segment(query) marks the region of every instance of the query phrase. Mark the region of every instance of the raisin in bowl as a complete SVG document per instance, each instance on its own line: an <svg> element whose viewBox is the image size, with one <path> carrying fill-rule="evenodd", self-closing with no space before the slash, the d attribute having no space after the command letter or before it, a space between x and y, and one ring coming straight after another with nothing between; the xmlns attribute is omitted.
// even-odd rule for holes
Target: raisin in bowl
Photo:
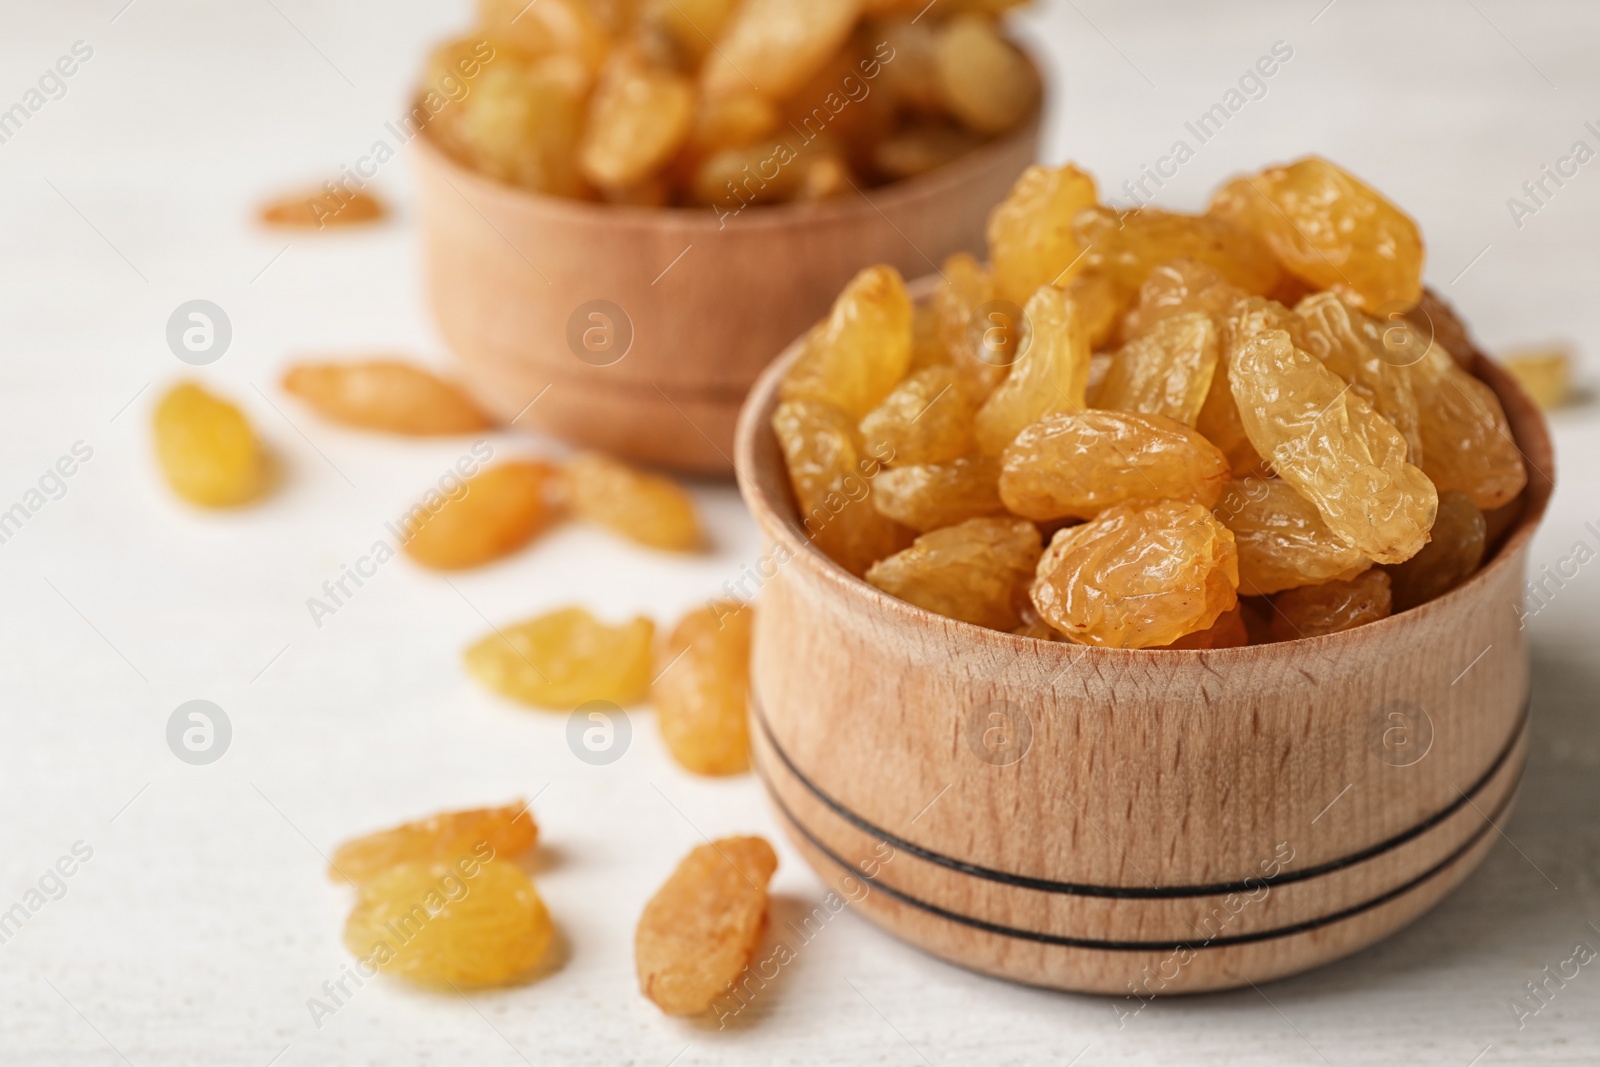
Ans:
<svg viewBox="0 0 1600 1067"><path fill-rule="evenodd" d="M817 872L881 927L946 960L1027 984L1137 997L1232 987L1298 973L1359 950L1426 912L1481 862L1518 791L1528 733L1528 655L1520 621L1526 552L1552 491L1552 453L1542 417L1506 372L1471 346L1441 303L1423 294L1457 365L1498 402L1525 469L1526 485L1490 529L1483 564L1448 592L1419 592L1397 580L1381 615L1332 633L1275 633L1269 621L1241 621L1234 635L1152 648L1067 641L1000 597L985 601L996 617L968 617L925 591L890 595L913 531L883 533L856 512L900 468L859 442L837 487L800 502L789 473L795 458L792 404L827 323L791 345L761 378L741 411L735 457L741 491L765 536L750 696L755 763L786 832ZM1005 541L1017 515L985 518L991 550L970 572L986 580L1039 558L1040 543L1098 521L1041 520L1032 547ZM919 321L961 280L948 269L908 288ZM1321 579L1344 582L1335 557ZM1270 586L1270 568L1253 567L1254 580ZM1454 505L1442 494L1435 523Z"/></svg>

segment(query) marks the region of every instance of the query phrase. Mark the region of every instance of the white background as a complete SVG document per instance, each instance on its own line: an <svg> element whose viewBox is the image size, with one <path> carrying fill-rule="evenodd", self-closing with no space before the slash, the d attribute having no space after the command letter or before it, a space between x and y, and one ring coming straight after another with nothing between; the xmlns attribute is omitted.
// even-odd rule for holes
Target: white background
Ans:
<svg viewBox="0 0 1600 1067"><path fill-rule="evenodd" d="M1385 943L1308 976L1242 992L1158 1003L1120 1029L1109 1001L1020 988L932 961L847 913L825 929L730 1032L665 1018L635 992L630 936L642 902L700 834L776 830L754 778L699 780L671 765L644 710L624 760L594 769L568 752L563 717L511 707L468 682L458 653L487 628L575 600L613 618L641 610L664 620L711 595L759 552L754 530L729 486L697 489L718 550L686 563L571 526L510 561L445 582L395 560L319 630L304 604L471 443L392 441L319 423L275 385L294 353L367 353L383 348L444 361L421 297L408 157L387 165L376 182L399 216L381 229L315 238L260 231L250 220L259 199L353 163L399 114L426 44L466 22L466 3L227 0L4 0L0 13L0 109L81 39L94 56L0 153L0 509L81 439L94 456L0 553L0 910L81 839L94 855L0 952L0 1062L68 1064L577 1063L1581 1064L1600 1060L1600 960L1586 968L1520 1031L1507 1001L1581 942L1600 948L1600 666L1594 651L1600 576L1588 566L1532 620L1535 728L1522 802L1483 867L1438 909ZM1295 56L1163 192L1159 204L1193 208L1228 173L1319 150L1371 180L1419 218L1429 242L1428 280L1461 306L1490 348L1555 338L1577 344L1588 377L1600 334L1600 162L1592 162L1518 229L1506 199L1600 121L1600 10L1579 0L1530 4L1499 0L1174 3L1044 2L1026 23L1055 72L1047 158L1080 160L1114 193L1281 39ZM532 794L545 837L537 880L561 928L558 968L533 985L461 999L374 981L318 1028L305 1005L349 960L338 939L350 892L325 882L321 855L346 836L435 810ZM177 504L153 471L147 426L154 396L186 370L165 347L164 324L173 307L197 296L218 302L233 319L233 348L198 377L239 400L285 465L284 487L260 507L205 515ZM1594 406L1555 414L1562 485L1532 556L1553 565L1581 539L1600 547ZM221 762L197 769L175 759L163 737L169 713L196 696L225 707L235 738ZM780 843L777 921L817 904L822 886ZM494 438L498 456L553 452L547 441Z"/></svg>

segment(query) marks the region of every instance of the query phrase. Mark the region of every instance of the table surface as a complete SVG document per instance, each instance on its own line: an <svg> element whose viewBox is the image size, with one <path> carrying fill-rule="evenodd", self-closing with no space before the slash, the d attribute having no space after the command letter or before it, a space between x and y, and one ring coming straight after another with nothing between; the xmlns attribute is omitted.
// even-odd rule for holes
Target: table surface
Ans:
<svg viewBox="0 0 1600 1067"><path fill-rule="evenodd" d="M424 46L467 20L466 3L147 0L0 5L0 109L17 102L74 44L93 53L0 149L0 511L21 500L73 447L93 452L0 548L0 906L32 914L0 948L0 1062L9 1064L722 1063L1392 1064L1594 1063L1600 1060L1600 961L1518 1019L1526 983L1600 940L1600 663L1594 653L1600 577L1582 566L1532 619L1534 733L1523 799L1482 867L1442 905L1391 939L1331 967L1255 990L1157 1002L1121 1026L1110 1001L1018 987L933 961L847 912L804 948L766 995L727 1032L664 1017L635 992L630 936L641 905L675 861L704 835L758 831L779 842L778 915L817 904L823 886L782 842L755 779L702 780L673 766L644 714L621 761L589 767L567 749L565 718L511 708L464 678L458 651L488 627L575 600L613 617L641 611L663 620L704 601L759 553L755 529L730 486L697 486L716 551L684 562L570 526L508 562L445 581L392 561L318 627L305 605L465 450L465 441L391 441L314 421L276 385L293 354L398 351L441 363L445 353L422 305L408 159L384 164L375 186L400 209L393 225L321 238L287 237L251 225L255 203L364 155L399 113ZM1582 142L1600 148L1600 8L1577 1L1153 3L1044 1L1024 21L1054 74L1046 157L1082 161L1112 195L1184 138L1197 149L1155 202L1192 208L1229 173L1316 150L1367 176L1417 216L1429 240L1428 280L1466 310L1488 347L1565 340L1586 356L1600 344L1600 163L1585 163L1516 218L1507 201ZM536 878L562 930L555 968L535 984L467 999L371 981L320 1020L308 1006L350 963L338 937L350 893L323 880L324 856L342 838L414 814L532 795L545 840ZM235 333L225 358L193 373L239 399L283 463L283 487L259 507L202 515L176 504L154 474L147 427L154 396L186 369L164 342L171 310L198 296L224 307ZM1600 545L1596 408L1581 403L1554 415L1562 484L1532 553L1535 569ZM233 733L225 759L201 768L175 760L165 735L174 708L198 697L225 708ZM1203 145L1185 130L1280 41L1293 56ZM497 455L556 453L554 442L495 435Z"/></svg>

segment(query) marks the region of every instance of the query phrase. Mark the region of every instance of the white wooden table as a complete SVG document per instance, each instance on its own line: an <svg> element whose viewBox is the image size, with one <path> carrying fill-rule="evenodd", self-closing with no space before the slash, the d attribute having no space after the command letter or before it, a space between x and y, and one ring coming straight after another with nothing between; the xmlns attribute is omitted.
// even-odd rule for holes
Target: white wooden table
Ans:
<svg viewBox="0 0 1600 1067"><path fill-rule="evenodd" d="M642 901L700 834L776 830L754 779L697 780L668 761L646 712L619 763L589 767L567 750L564 718L509 708L464 679L458 651L487 627L570 601L666 619L711 594L758 554L757 538L731 487L699 488L718 551L685 564L571 527L505 564L445 582L393 561L318 628L305 607L465 446L389 441L316 423L275 386L292 353L395 350L442 358L421 295L406 156L382 167L376 186L401 207L397 225L322 239L259 232L247 214L260 197L356 162L399 114L424 45L466 20L466 3L157 0L0 4L0 109L20 101L77 41L90 50L0 149L0 511L22 500L77 442L91 451L0 546L0 911L20 902L26 916L0 946L0 1062L11 1064L719 1063L1440 1064L1600 1063L1600 960L1585 966L1520 1021L1511 1005L1583 945L1600 950L1600 662L1595 653L1600 565L1582 565L1530 623L1536 659L1532 756L1521 803L1484 866L1439 908L1388 942L1318 972L1245 992L1155 1003L1121 1026L1110 1001L1017 988L928 959L846 912L803 948L756 1005L725 1032L664 1018L634 991L630 933ZM1047 0L1027 21L1056 72L1047 154L1089 165L1112 196L1186 137L1195 150L1155 202L1192 208L1228 173L1316 149L1369 178L1418 216L1430 241L1429 280L1466 310L1489 347L1554 338L1600 346L1600 161L1582 166L1517 225L1506 202L1581 139L1600 149L1600 10L1579 0L1380 3L1365 0L1120 4L1110 0ZM535 985L460 999L375 980L317 1022L307 1006L350 962L338 939L349 892L324 882L322 856L342 837L410 815L533 793L546 844L538 881L561 927L560 967ZM241 400L286 465L286 486L262 507L218 517L183 510L155 480L146 425L157 389L186 370L167 349L164 323L177 305L197 297L223 306L235 330L229 353L197 374ZM1533 556L1540 567L1600 545L1600 426L1592 404L1555 415L1562 484ZM173 709L199 697L225 708L234 733L225 758L206 767L176 760L164 736ZM1202 143L1187 129L1279 42L1293 53ZM776 925L818 903L821 884L787 851L776 884ZM496 436L500 456L555 448Z"/></svg>

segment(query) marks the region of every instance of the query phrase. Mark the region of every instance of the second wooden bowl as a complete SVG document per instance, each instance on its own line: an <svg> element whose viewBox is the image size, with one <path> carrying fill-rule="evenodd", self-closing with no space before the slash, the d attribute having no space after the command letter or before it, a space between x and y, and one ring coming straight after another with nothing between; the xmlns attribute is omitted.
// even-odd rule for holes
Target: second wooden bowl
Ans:
<svg viewBox="0 0 1600 1067"><path fill-rule="evenodd" d="M726 474L732 470L733 429L743 397L772 356L823 315L854 272L871 263L891 263L909 277L928 273L955 251L982 252L987 214L1036 155L1040 117L1037 112L1018 129L925 176L819 204L752 207L725 218L710 209L650 209L597 204L543 196L495 182L460 165L421 137L417 139L427 284L436 319L478 399L500 417L621 456L691 472Z"/></svg>
<svg viewBox="0 0 1600 1067"><path fill-rule="evenodd" d="M950 620L889 596L842 570L811 547L798 522L780 450L768 424L793 347L760 380L741 417L737 455L741 489L766 538L751 677L756 763L789 835L815 869L872 920L927 951L980 971L1048 987L1122 995L1130 1012L1156 994L1217 989L1293 974L1355 951L1415 919L1463 880L1493 844L1522 774L1528 724L1528 657L1519 615L1528 543L1550 496L1551 446L1540 414L1503 370L1479 355L1474 371L1498 392L1530 470L1523 515L1489 562L1463 586L1414 610L1334 636L1215 651L1112 650L1027 639Z"/></svg>

